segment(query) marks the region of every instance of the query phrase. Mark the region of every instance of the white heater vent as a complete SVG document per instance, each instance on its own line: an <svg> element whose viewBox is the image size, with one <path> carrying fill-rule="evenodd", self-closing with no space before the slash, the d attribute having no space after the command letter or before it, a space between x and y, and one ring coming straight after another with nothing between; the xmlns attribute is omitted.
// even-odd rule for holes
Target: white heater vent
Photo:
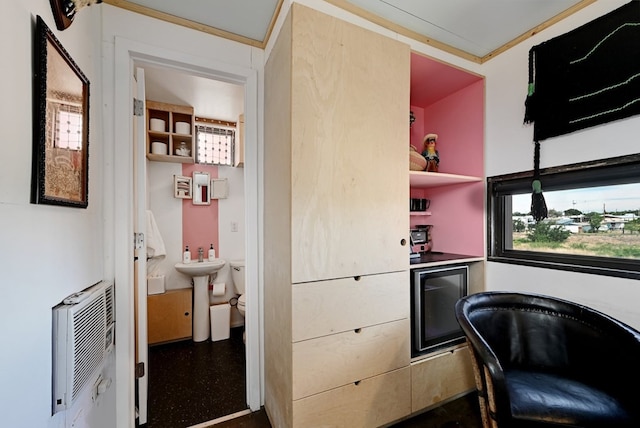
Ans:
<svg viewBox="0 0 640 428"><path fill-rule="evenodd" d="M113 283L101 282L69 297L63 303L53 308L53 399L52 414L65 409L71 405L89 382L93 374L103 366L103 362L113 343L113 321L114 315Z"/></svg>

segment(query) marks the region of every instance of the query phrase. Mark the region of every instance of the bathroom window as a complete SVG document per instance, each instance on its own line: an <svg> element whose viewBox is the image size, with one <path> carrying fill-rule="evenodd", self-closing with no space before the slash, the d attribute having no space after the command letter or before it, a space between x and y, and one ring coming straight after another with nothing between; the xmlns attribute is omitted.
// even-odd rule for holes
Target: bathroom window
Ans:
<svg viewBox="0 0 640 428"><path fill-rule="evenodd" d="M219 165L227 165L232 166L234 161L234 151L235 129L230 127L218 126L207 124L196 123L197 150L196 153L196 162L200 164Z"/></svg>
<svg viewBox="0 0 640 428"><path fill-rule="evenodd" d="M53 134L53 147L78 151L82 149L82 111L81 106L71 105L73 104L54 103L55 117Z"/></svg>
<svg viewBox="0 0 640 428"><path fill-rule="evenodd" d="M488 204L488 235L489 251L488 260L492 261L621 277L640 279L640 154L543 169L541 173L542 188L548 211L548 217L537 223L530 214L532 171L487 178Z"/></svg>

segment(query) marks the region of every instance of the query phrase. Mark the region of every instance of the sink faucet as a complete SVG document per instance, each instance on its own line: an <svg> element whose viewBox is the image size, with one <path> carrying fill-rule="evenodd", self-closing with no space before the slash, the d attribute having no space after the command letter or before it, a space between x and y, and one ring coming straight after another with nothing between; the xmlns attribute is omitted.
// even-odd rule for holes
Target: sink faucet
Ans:
<svg viewBox="0 0 640 428"><path fill-rule="evenodd" d="M203 257L204 251L202 247L199 247L198 252L198 262L203 262Z"/></svg>

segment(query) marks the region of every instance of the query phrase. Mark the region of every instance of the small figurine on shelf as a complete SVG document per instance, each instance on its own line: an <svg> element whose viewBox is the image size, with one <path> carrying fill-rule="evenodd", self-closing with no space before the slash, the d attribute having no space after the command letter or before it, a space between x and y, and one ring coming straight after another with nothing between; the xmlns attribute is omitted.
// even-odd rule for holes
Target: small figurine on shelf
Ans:
<svg viewBox="0 0 640 428"><path fill-rule="evenodd" d="M425 171L430 172L438 172L439 158L439 154L436 148L436 144L438 136L437 134L427 134L424 138L423 142L424 146L424 149L421 155L426 159L427 163Z"/></svg>

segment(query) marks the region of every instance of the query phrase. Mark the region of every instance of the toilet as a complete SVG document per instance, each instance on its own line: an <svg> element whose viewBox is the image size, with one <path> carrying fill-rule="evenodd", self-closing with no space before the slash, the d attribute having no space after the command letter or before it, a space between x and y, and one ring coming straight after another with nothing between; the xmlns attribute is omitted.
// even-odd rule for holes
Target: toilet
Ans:
<svg viewBox="0 0 640 428"><path fill-rule="evenodd" d="M245 315L245 304L246 300L245 291L245 271L244 260L236 260L229 262L231 273L232 280L236 293L240 295L237 304L237 308L240 314L244 317Z"/></svg>

